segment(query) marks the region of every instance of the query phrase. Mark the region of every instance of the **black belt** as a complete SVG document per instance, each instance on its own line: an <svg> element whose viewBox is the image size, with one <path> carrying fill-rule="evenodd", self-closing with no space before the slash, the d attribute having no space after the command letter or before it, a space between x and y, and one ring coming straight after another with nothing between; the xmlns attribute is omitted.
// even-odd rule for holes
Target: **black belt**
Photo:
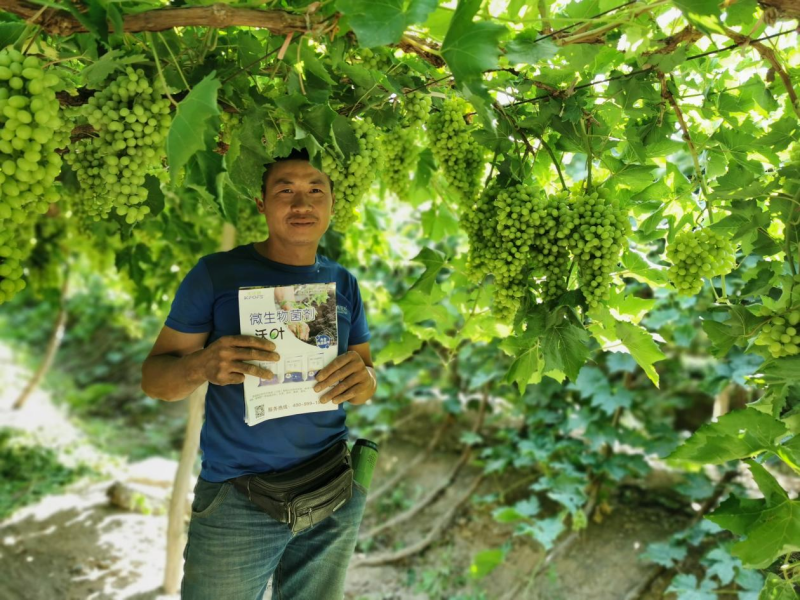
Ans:
<svg viewBox="0 0 800 600"><path fill-rule="evenodd" d="M352 495L353 471L349 449L345 440L341 440L314 457L287 470L273 473L244 475L230 480L236 488L246 494L251 501L279 522L288 524L294 534L322 521L344 504Z"/></svg>

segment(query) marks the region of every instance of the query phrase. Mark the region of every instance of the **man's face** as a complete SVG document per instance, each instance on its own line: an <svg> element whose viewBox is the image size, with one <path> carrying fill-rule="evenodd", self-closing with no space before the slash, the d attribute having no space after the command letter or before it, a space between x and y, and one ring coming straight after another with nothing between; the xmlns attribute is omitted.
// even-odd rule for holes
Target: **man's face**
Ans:
<svg viewBox="0 0 800 600"><path fill-rule="evenodd" d="M327 176L305 160L291 160L280 162L272 167L266 185L265 193L263 199L256 199L259 212L266 215L270 238L274 237L285 244L292 245L317 244L328 227L332 216L333 198Z"/></svg>

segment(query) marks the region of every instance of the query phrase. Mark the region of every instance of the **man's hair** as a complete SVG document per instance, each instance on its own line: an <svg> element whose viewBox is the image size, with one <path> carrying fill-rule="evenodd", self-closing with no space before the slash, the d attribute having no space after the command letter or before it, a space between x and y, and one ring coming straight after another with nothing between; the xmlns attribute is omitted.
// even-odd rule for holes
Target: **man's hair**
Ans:
<svg viewBox="0 0 800 600"><path fill-rule="evenodd" d="M265 164L265 169L262 178L262 199L266 196L267 189L266 188L269 175L273 167L280 162L291 160L302 160L310 162L310 158L306 149L293 149L290 154L284 157L276 158L273 162ZM329 175L325 173L328 180L331 191L332 194L334 190L334 184Z"/></svg>

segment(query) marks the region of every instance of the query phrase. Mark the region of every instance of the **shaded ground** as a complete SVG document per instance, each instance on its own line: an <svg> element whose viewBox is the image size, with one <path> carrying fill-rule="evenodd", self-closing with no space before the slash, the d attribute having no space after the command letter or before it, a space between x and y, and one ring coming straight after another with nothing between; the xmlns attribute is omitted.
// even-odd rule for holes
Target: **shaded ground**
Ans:
<svg viewBox="0 0 800 600"><path fill-rule="evenodd" d="M166 517L130 513L109 505L105 491L124 467L111 460L107 480L95 483L79 482L65 491L22 509L0 524L0 570L11 577L0 577L0 597L4 600L91 600L110 599L163 600L177 598L160 593L165 555ZM352 567L347 580L347 600L387 600L441 598L465 600L500 599L521 580L527 581L532 569L543 556L540 547L528 538L512 538L513 549L504 563L477 584L466 577L473 555L482 550L497 547L511 537L513 526L495 523L487 507L466 505L439 540L424 553L392 565ZM664 540L683 523L662 507L618 505L602 524L591 523L573 547L556 561L521 597L554 600L619 600L644 577L648 567L636 557L650 541ZM13 391L21 388L25 375L14 368L12 357L0 347L0 423L41 433L55 446L79 447L86 439L42 391L36 394L23 411L11 411ZM450 471L458 455L446 438L442 448L395 489L391 496L369 505L362 532L413 503ZM446 493L410 523L359 545L354 558L395 550L421 539L471 483L479 470L466 466ZM424 443L430 437L429 422L425 418L410 422L404 433L383 444L373 486L378 486L390 471L410 460L421 448L410 439ZM509 485L508 481L485 480L475 496L489 494Z"/></svg>

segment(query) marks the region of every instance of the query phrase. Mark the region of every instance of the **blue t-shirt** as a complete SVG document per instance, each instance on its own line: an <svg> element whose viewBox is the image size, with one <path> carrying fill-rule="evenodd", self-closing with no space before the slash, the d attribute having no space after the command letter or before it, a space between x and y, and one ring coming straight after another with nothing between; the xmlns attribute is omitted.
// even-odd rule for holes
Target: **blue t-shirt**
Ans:
<svg viewBox="0 0 800 600"><path fill-rule="evenodd" d="M310 266L295 266L274 262L261 255L251 243L226 252L220 252L202 257L180 284L165 325L184 333L210 332L206 346L223 336L240 334L238 291L240 287L291 285L295 284L335 282L337 295L338 354L344 354L349 346L368 342L370 336L358 284L354 276L336 262L317 255L315 264ZM265 421L253 426L245 424L243 384L220 386L209 383L206 398L205 420L202 427L200 445L203 459L201 477L212 482L219 482L245 474L281 471L303 461L348 435L344 402L335 410L289 416Z"/></svg>

